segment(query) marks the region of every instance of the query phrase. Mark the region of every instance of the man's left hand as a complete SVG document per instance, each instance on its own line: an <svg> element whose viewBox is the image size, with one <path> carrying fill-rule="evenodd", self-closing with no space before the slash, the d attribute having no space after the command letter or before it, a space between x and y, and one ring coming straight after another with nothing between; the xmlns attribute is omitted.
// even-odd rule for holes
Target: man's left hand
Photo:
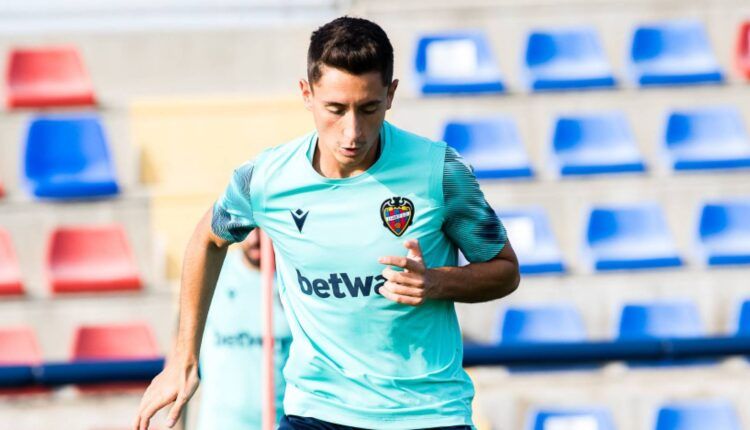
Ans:
<svg viewBox="0 0 750 430"><path fill-rule="evenodd" d="M390 266L401 267L404 271L397 271L387 266L381 273L387 280L379 291L383 296L395 302L413 306L418 306L424 303L425 299L430 298L434 288L430 274L424 263L421 249L417 239L406 240L404 245L408 250L407 256L387 256L379 258L380 263Z"/></svg>

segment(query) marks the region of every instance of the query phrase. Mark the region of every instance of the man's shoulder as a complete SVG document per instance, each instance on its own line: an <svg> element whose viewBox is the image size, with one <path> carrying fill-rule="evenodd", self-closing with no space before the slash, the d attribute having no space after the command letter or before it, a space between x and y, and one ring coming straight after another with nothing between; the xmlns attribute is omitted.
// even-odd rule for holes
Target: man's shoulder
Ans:
<svg viewBox="0 0 750 430"><path fill-rule="evenodd" d="M385 122L387 129L391 134L392 141L399 145L405 146L431 150L440 150L445 151L446 143L442 141L437 141L410 131L405 130L394 125L389 122Z"/></svg>
<svg viewBox="0 0 750 430"><path fill-rule="evenodd" d="M253 163L256 167L261 165L285 163L291 158L305 154L311 137L314 132L311 132L288 141L268 148L262 151L258 156L254 158Z"/></svg>

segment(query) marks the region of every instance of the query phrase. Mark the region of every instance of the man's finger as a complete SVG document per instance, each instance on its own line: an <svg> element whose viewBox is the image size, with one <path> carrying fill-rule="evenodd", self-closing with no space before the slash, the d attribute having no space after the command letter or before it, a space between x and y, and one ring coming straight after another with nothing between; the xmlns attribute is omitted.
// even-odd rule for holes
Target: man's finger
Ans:
<svg viewBox="0 0 750 430"><path fill-rule="evenodd" d="M166 396L158 400L153 399L150 403L145 406L145 408L142 408L139 414L139 430L147 430L151 419L157 412L167 405L175 400L175 397L168 397Z"/></svg>
<svg viewBox="0 0 750 430"><path fill-rule="evenodd" d="M180 394L171 408L169 414L168 413L167 426L168 428L172 428L176 424L180 417L184 406L187 400L187 396Z"/></svg>
<svg viewBox="0 0 750 430"><path fill-rule="evenodd" d="M379 263L383 264L402 268L411 272L420 273L424 272L424 265L419 261L405 257L391 256L379 257Z"/></svg>
<svg viewBox="0 0 750 430"><path fill-rule="evenodd" d="M392 301L398 303L406 305L415 306L420 305L423 301L423 299L408 296L404 296L393 293L381 287L380 291L383 296Z"/></svg>
<svg viewBox="0 0 750 430"><path fill-rule="evenodd" d="M421 298L424 296L424 290L419 288L415 288L406 286L389 281L389 282L384 283L383 287L381 287L381 291L385 289L395 294L412 297Z"/></svg>
<svg viewBox="0 0 750 430"><path fill-rule="evenodd" d="M417 239L410 239L405 242L404 245L409 251L407 257L417 260L422 263L423 259L423 256L421 248Z"/></svg>
<svg viewBox="0 0 750 430"><path fill-rule="evenodd" d="M423 287L423 281L421 276L417 274L410 272L402 272L396 271L390 268L391 267L386 267L381 273L383 277L387 280L395 283L404 285L412 287L421 288Z"/></svg>

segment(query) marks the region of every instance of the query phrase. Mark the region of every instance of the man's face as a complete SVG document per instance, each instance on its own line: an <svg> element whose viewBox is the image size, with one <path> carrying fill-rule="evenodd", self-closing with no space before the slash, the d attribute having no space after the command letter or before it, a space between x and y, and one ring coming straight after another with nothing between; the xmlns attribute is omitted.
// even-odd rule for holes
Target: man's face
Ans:
<svg viewBox="0 0 750 430"><path fill-rule="evenodd" d="M321 65L321 78L311 86L306 80L299 81L306 108L312 112L316 128L318 132L321 156L335 160L341 168L355 169L361 166L378 141L380 128L385 118L385 113L390 108L398 82L394 80L390 86L383 85L380 72L375 71L360 75L354 75L339 69Z"/></svg>
<svg viewBox="0 0 750 430"><path fill-rule="evenodd" d="M241 244L242 251L245 253L246 258L250 263L252 265L256 267L260 267L260 260L261 256L260 247L260 236L257 228L251 231L248 236Z"/></svg>

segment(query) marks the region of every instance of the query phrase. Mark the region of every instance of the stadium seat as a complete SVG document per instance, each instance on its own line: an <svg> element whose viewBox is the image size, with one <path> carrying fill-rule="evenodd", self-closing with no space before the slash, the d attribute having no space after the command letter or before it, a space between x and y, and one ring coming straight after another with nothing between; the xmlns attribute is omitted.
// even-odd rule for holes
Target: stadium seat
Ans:
<svg viewBox="0 0 750 430"><path fill-rule="evenodd" d="M488 118L463 121L449 121L444 125L443 140L456 150L471 164L478 179L508 178L527 178L532 177L533 173L526 150L520 138L515 124L511 119L503 117Z"/></svg>
<svg viewBox="0 0 750 430"><path fill-rule="evenodd" d="M501 344L511 344L553 342L581 342L587 339L586 330L580 314L572 305L556 304L545 305L540 304L525 307L515 306L506 309L501 321L500 333L498 337Z"/></svg>
<svg viewBox="0 0 750 430"><path fill-rule="evenodd" d="M28 327L15 327L13 328L0 328L0 366L19 365L36 365L42 363L42 354L38 344L36 336L33 330Z"/></svg>
<svg viewBox="0 0 750 430"><path fill-rule="evenodd" d="M632 40L631 53L631 64L636 82L641 86L658 85L678 85L722 82L724 78L720 67L714 55L704 28L700 22L678 20L640 26L635 29Z"/></svg>
<svg viewBox="0 0 750 430"><path fill-rule="evenodd" d="M131 324L93 325L80 326L76 329L72 346L71 361L103 360L159 359L159 348L154 334L148 325L141 323Z"/></svg>
<svg viewBox="0 0 750 430"><path fill-rule="evenodd" d="M95 104L94 92L92 84L77 50L72 47L50 47L48 48L25 48L12 50L9 55L7 74L7 107L12 108L19 108L28 107L35 108L61 106L83 106Z"/></svg>
<svg viewBox="0 0 750 430"><path fill-rule="evenodd" d="M49 116L32 119L27 136L25 158L25 174L32 192L35 196L45 198L66 199L109 196L118 193L119 189L115 177L107 143L102 127L98 118L91 116Z"/></svg>
<svg viewBox="0 0 750 430"><path fill-rule="evenodd" d="M678 253L661 208L655 204L641 204L636 205L605 207L594 207L589 215L586 240L585 255L591 262L595 270L600 271L627 269L646 269L682 266L682 260Z"/></svg>
<svg viewBox="0 0 750 430"><path fill-rule="evenodd" d="M599 87L615 87L615 82L611 67L606 57L596 32L593 28L583 27L574 28L532 31L527 38L525 61L525 68L529 85L532 90L554 90L581 89Z"/></svg>
<svg viewBox="0 0 750 430"><path fill-rule="evenodd" d="M737 316L737 328L736 335L741 336L750 336L750 299L747 299L740 303L739 312Z"/></svg>
<svg viewBox="0 0 750 430"><path fill-rule="evenodd" d="M48 246L48 271L52 291L56 293L140 290L142 286L136 264L125 231L118 225L106 226L74 227L59 228L52 233Z"/></svg>
<svg viewBox="0 0 750 430"><path fill-rule="evenodd" d="M532 411L526 425L526 430L615 430L614 422L610 413L608 410L596 408L588 409L577 408L573 409L553 408L555 409L541 409Z"/></svg>
<svg viewBox="0 0 750 430"><path fill-rule="evenodd" d="M621 310L618 336L619 340L630 340L668 338L701 337L706 334L703 327L698 310L694 303L686 301L665 302L660 302L637 304L626 304Z"/></svg>
<svg viewBox="0 0 750 430"><path fill-rule="evenodd" d="M555 237L551 229L547 215L541 207L534 207L521 210L497 212L508 233L508 236L513 238L513 247L519 261L521 274L561 273L565 272L562 256Z"/></svg>
<svg viewBox="0 0 750 430"><path fill-rule="evenodd" d="M665 135L665 144L669 163L674 170L688 170L750 168L750 140L743 124L741 115L735 107L708 107L689 110L674 111L668 116Z"/></svg>
<svg viewBox="0 0 750 430"><path fill-rule="evenodd" d="M21 276L19 263L14 250L10 235L5 229L0 228L0 296L20 295L24 293Z"/></svg>
<svg viewBox="0 0 750 430"><path fill-rule="evenodd" d="M641 155L637 147L630 128L624 115L620 113L600 113L575 116L561 116L556 119L552 141L552 147L554 154L554 161L557 172L562 176L631 172L645 172L645 166Z"/></svg>
<svg viewBox="0 0 750 430"><path fill-rule="evenodd" d="M739 419L734 408L729 402L721 400L714 400L710 401L696 401L667 404L659 407L654 430L741 430Z"/></svg>
<svg viewBox="0 0 750 430"><path fill-rule="evenodd" d="M418 84L422 94L481 93L500 93L505 91L500 72L488 41L484 33L477 31L465 32L423 35L418 41L415 59L415 66Z"/></svg>
<svg viewBox="0 0 750 430"><path fill-rule="evenodd" d="M741 24L738 35L738 39L736 57L736 62L739 73L748 80L750 80L750 21L746 21Z"/></svg>
<svg viewBox="0 0 750 430"><path fill-rule="evenodd" d="M702 250L708 264L713 266L743 264L750 264L750 199L708 203L701 208L699 231L699 239Z"/></svg>

